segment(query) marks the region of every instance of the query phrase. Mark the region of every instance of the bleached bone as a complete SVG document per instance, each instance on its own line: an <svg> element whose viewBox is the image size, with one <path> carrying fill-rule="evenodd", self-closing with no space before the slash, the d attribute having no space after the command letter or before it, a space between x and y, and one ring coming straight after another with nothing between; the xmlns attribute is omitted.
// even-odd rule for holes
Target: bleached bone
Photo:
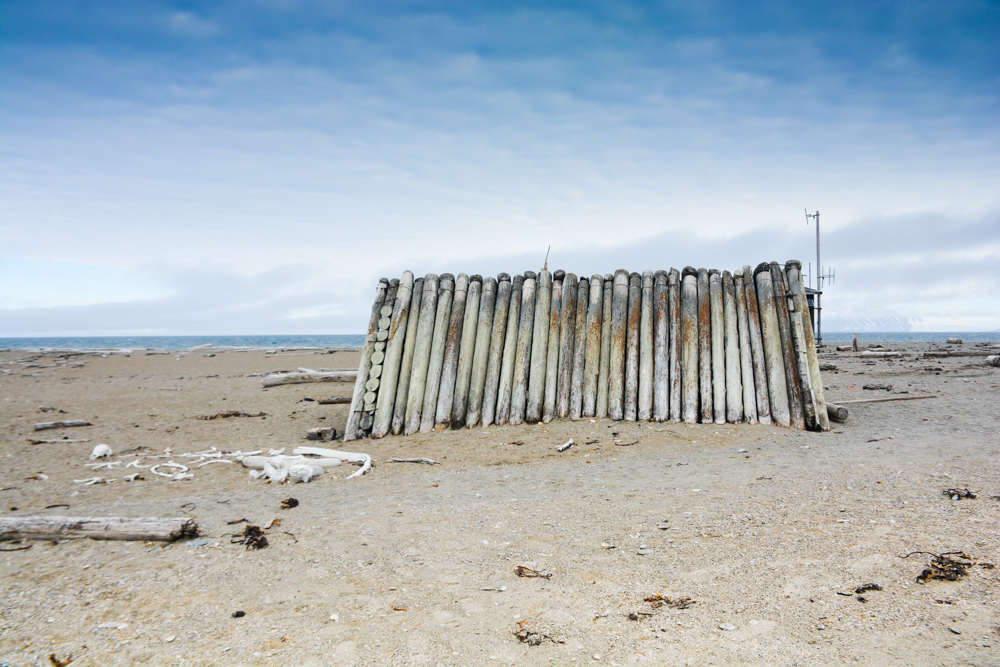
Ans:
<svg viewBox="0 0 1000 667"><path fill-rule="evenodd" d="M140 465L139 462L142 459L135 459L125 465L125 468L141 468L143 469L152 467L149 465Z"/></svg>
<svg viewBox="0 0 1000 667"><path fill-rule="evenodd" d="M223 463L230 464L234 462L224 459L212 459L198 465L199 469L200 468L210 464L219 463Z"/></svg>
<svg viewBox="0 0 1000 667"><path fill-rule="evenodd" d="M72 480L76 483L86 486L97 484L107 484L115 480L108 480L103 477L95 477L81 480Z"/></svg>
<svg viewBox="0 0 1000 667"><path fill-rule="evenodd" d="M109 457L113 455L113 451L108 445L104 444L99 444L94 448L90 457L91 460L94 460L98 458L102 458Z"/></svg>
<svg viewBox="0 0 1000 667"><path fill-rule="evenodd" d="M280 455L282 456L267 457L259 456L245 457L241 462L245 467L261 469L267 464L275 468L288 470L294 465L306 464L323 467L329 467L341 465L343 459L335 458L328 458L314 459L299 455L298 456Z"/></svg>
<svg viewBox="0 0 1000 667"><path fill-rule="evenodd" d="M311 479L319 476L323 474L324 470L322 467L313 465L303 464L298 464L290 467L288 473L290 477L297 479L302 482L308 483Z"/></svg>
<svg viewBox="0 0 1000 667"><path fill-rule="evenodd" d="M105 468L111 469L116 467L122 463L122 461L110 461L112 462L107 462L88 464L84 464L84 467L90 468L94 470Z"/></svg>
<svg viewBox="0 0 1000 667"><path fill-rule="evenodd" d="M273 457L283 455L285 451L285 448L281 448L280 450L273 449L269 449L268 454L269 457Z"/></svg>
<svg viewBox="0 0 1000 667"><path fill-rule="evenodd" d="M364 474L371 468L372 460L369 455L362 453L354 453L322 448L310 447L300 447L293 450L293 454L300 455L313 455L323 457L335 458L343 461L362 464L361 468L346 479L350 479Z"/></svg>
<svg viewBox="0 0 1000 667"><path fill-rule="evenodd" d="M284 482L290 472L286 469L276 468L266 461L265 460L263 468L265 475L272 481L278 483Z"/></svg>
<svg viewBox="0 0 1000 667"><path fill-rule="evenodd" d="M150 470L151 473L160 476L167 477L175 481L188 478L192 478L194 476L189 474L185 475L188 470L187 466L170 461L170 462L154 465ZM166 473L157 471L158 467L168 467L180 469L178 473Z"/></svg>
<svg viewBox="0 0 1000 667"><path fill-rule="evenodd" d="M128 482L133 482L142 474L137 472L133 474L127 475L123 477L123 481Z"/></svg>

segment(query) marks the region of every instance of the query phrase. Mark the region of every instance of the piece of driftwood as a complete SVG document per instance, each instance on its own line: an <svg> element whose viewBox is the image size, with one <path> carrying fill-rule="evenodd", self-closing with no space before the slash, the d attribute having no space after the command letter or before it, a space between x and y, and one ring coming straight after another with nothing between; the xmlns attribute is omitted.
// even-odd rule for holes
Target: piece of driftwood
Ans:
<svg viewBox="0 0 1000 667"><path fill-rule="evenodd" d="M787 427L791 425L788 396L788 390L781 346L781 337L775 303L774 291L770 267L767 263L761 263L754 271L754 279L756 283L758 307L760 311L761 329L767 372L767 383L771 417L776 424Z"/></svg>
<svg viewBox="0 0 1000 667"><path fill-rule="evenodd" d="M497 395L497 405L494 423L501 425L506 424L509 419L511 406L515 363L518 341L521 306L521 295L525 277L521 275L514 275L511 281L510 304L507 314L506 334L504 340L499 384Z"/></svg>
<svg viewBox="0 0 1000 667"><path fill-rule="evenodd" d="M391 458L388 462L410 463L414 463L434 465L440 465L440 462L427 458Z"/></svg>
<svg viewBox="0 0 1000 667"><path fill-rule="evenodd" d="M742 377L741 360L739 345L740 344L735 286L732 276L729 271L723 271L722 278L725 356L725 386L726 420L731 423L741 423L744 419Z"/></svg>
<svg viewBox="0 0 1000 667"><path fill-rule="evenodd" d="M814 403L815 417L819 430L830 431L830 425L828 413L825 407L825 394L822 382L821 369L818 359L811 319L808 313L808 305L805 293L805 288L801 272L801 262L791 260L786 263L785 268L796 309L801 323L812 396Z"/></svg>
<svg viewBox="0 0 1000 667"><path fill-rule="evenodd" d="M837 404L826 402L826 411L829 418L838 421L845 421L849 415L847 408Z"/></svg>
<svg viewBox="0 0 1000 667"><path fill-rule="evenodd" d="M66 421L59 421L35 423L34 426L34 430L37 431L68 427L74 427L89 426L92 424L85 420L68 420Z"/></svg>
<svg viewBox="0 0 1000 667"><path fill-rule="evenodd" d="M536 282L536 273L527 270L524 274L524 281L522 285L521 306L514 366L511 405L509 419L509 424L518 425L524 422L525 415L532 344Z"/></svg>
<svg viewBox="0 0 1000 667"><path fill-rule="evenodd" d="M582 415L586 357L588 352L587 343L589 332L588 317L590 281L582 275L577 285L577 296L575 336L569 403L569 418L580 418Z"/></svg>
<svg viewBox="0 0 1000 667"><path fill-rule="evenodd" d="M434 428L441 381L443 373L443 363L446 347L455 287L455 280L452 274L447 273L441 275L439 279L437 304L430 356L425 383L419 428L422 433L428 433Z"/></svg>
<svg viewBox="0 0 1000 667"><path fill-rule="evenodd" d="M468 274L460 273L456 280L444 359L435 416L435 431L443 431L450 427L452 410L462 341L464 333L465 309L470 281Z"/></svg>
<svg viewBox="0 0 1000 667"><path fill-rule="evenodd" d="M389 283L388 279L382 278L377 286L376 295L370 318L370 322L361 356L352 399L344 434L344 441L355 440L359 433L360 422L362 418L364 405L363 398L366 392L365 385L367 381L371 365L371 357L375 350L378 327L378 323L382 316L381 311L384 306Z"/></svg>
<svg viewBox="0 0 1000 667"><path fill-rule="evenodd" d="M565 271L555 271L553 277L549 319L547 324L548 328L548 343L546 352L545 375L545 382L543 395L541 421L546 424L555 416L558 399L558 388L560 369L560 355L561 345L560 334L562 327L562 317L565 311L562 302L563 283L566 278Z"/></svg>
<svg viewBox="0 0 1000 667"><path fill-rule="evenodd" d="M352 400L350 397L333 397L335 398L323 399L317 400L317 404L324 405L329 405L350 404Z"/></svg>
<svg viewBox="0 0 1000 667"><path fill-rule="evenodd" d="M699 383L700 417L701 423L714 423L712 376L711 319L710 279L708 270L704 268L699 268L697 274L698 296L698 367Z"/></svg>
<svg viewBox="0 0 1000 667"><path fill-rule="evenodd" d="M962 338L948 338L946 341L947 344L963 344L963 341L964 342Z"/></svg>
<svg viewBox="0 0 1000 667"><path fill-rule="evenodd" d="M45 444L51 444L64 443L68 444L75 443L89 442L89 439L45 439L41 440L33 439L28 439L28 443L32 445Z"/></svg>
<svg viewBox="0 0 1000 667"><path fill-rule="evenodd" d="M608 416L609 392L609 374L611 355L611 335L614 276L606 273L603 277L601 340L600 366L598 376L597 399L594 416L598 418L604 418Z"/></svg>
<svg viewBox="0 0 1000 667"><path fill-rule="evenodd" d="M848 345L846 346L836 346L836 351L840 352L853 351L854 349L852 345Z"/></svg>
<svg viewBox="0 0 1000 667"><path fill-rule="evenodd" d="M412 368L418 321L418 316L423 293L423 278L415 278L411 296L411 300L408 313L413 313L414 317L408 317L403 342L403 348L399 372L396 387L396 395L393 402L393 412L390 429L393 434L397 435L401 433L405 423L406 404L409 391L409 383L412 372Z"/></svg>
<svg viewBox="0 0 1000 667"><path fill-rule="evenodd" d="M991 355L987 356L985 360L987 364L996 367L1000 367L1000 355Z"/></svg>
<svg viewBox="0 0 1000 667"><path fill-rule="evenodd" d="M923 357L932 358L939 357L944 358L949 357L972 356L981 356L986 357L993 356L994 352L987 350L970 350L930 350L923 353ZM909 353L902 353L902 356L909 356ZM864 352L861 356L867 356Z"/></svg>
<svg viewBox="0 0 1000 667"><path fill-rule="evenodd" d="M370 470L372 463L370 455L362 453L347 452L322 448L310 447L301 447L293 449L293 454L299 456L314 456L330 458L352 463L361 463L361 468L346 479L350 479L361 476Z"/></svg>
<svg viewBox="0 0 1000 667"><path fill-rule="evenodd" d="M841 404L874 403L889 402L902 401L921 400L939 398L935 395L929 396L916 396L896 397L872 399L860 399L841 401Z"/></svg>
<svg viewBox="0 0 1000 667"><path fill-rule="evenodd" d="M80 517L44 516L0 518L0 541L27 539L53 540L74 539L162 541L168 542L183 538L197 536L199 529L197 523L191 517L167 518Z"/></svg>
<svg viewBox="0 0 1000 667"><path fill-rule="evenodd" d="M549 326L552 292L552 273L543 269L538 275L536 301L531 349L530 370L528 381L528 390L524 420L529 423L538 423L542 418L549 337Z"/></svg>
<svg viewBox="0 0 1000 667"><path fill-rule="evenodd" d="M760 316L759 303L753 269L748 265L744 265L743 272L747 305L748 323L751 345L751 353L754 376L754 382L758 421L762 424L768 425L772 423L771 415L767 372Z"/></svg>
<svg viewBox="0 0 1000 667"><path fill-rule="evenodd" d="M866 350L860 354L861 357L870 358L898 358L904 356L904 353L893 351L886 351Z"/></svg>
<svg viewBox="0 0 1000 667"><path fill-rule="evenodd" d="M712 387L713 413L714 423L721 424L726 422L726 378L725 355L725 332L723 294L721 274L717 269L711 269L709 273L709 288L712 356Z"/></svg>
<svg viewBox="0 0 1000 667"><path fill-rule="evenodd" d="M657 271L654 275L653 302L653 419L658 422L666 421L669 417L669 392L670 388L669 377L670 373L669 356L670 352L669 321L669 303L668 279L666 271Z"/></svg>
<svg viewBox="0 0 1000 667"><path fill-rule="evenodd" d="M655 279L653 271L643 271L642 278L640 315L638 343L639 351L637 409L637 421L648 421L653 419L654 388L654 295Z"/></svg>
<svg viewBox="0 0 1000 667"><path fill-rule="evenodd" d="M575 444L573 439L569 439L566 443L557 447L556 451L561 452L565 451Z"/></svg>
<svg viewBox="0 0 1000 667"><path fill-rule="evenodd" d="M337 430L333 427L318 427L307 430L306 439L311 440L316 440L329 441L337 439Z"/></svg>
<svg viewBox="0 0 1000 667"><path fill-rule="evenodd" d="M668 277L668 302L670 347L669 358L670 387L669 392L669 420L676 422L681 421L681 390L682 374L680 356L681 328L681 319L680 274L677 269L671 267Z"/></svg>
<svg viewBox="0 0 1000 667"><path fill-rule="evenodd" d="M301 369L297 372L293 372L267 375L260 380L264 388L292 384L326 382L352 382L356 381L359 371L350 369L341 369L329 371L319 371L308 369ZM90 425L85 423L69 425ZM64 424L59 421L54 424Z"/></svg>
<svg viewBox="0 0 1000 667"><path fill-rule="evenodd" d="M417 432L420 428L421 414L424 402L426 383L432 348L437 310L439 276L431 273L425 276L418 323L416 341L409 385L403 432L405 436Z"/></svg>
<svg viewBox="0 0 1000 667"><path fill-rule="evenodd" d="M733 278L736 301L737 327L738 327L740 364L742 395L744 419L751 424L758 424L755 383L753 372L753 365L749 326L746 289L743 270L741 269L734 272Z"/></svg>
<svg viewBox="0 0 1000 667"><path fill-rule="evenodd" d="M414 281L412 272L404 272L397 290L391 313L390 324L385 341L386 346L381 379L381 388L376 398L376 406L371 433L373 437L380 438L388 434L392 427L397 386L401 365L409 317L417 317L417 313L411 313L409 309L412 302L412 293Z"/></svg>
<svg viewBox="0 0 1000 667"><path fill-rule="evenodd" d="M781 350L789 403L791 425L801 429L806 428L803 397L791 328L791 323L788 309L787 290L785 284L785 276L777 262L772 262L768 265L772 278L772 285L774 292L775 311L778 317L779 331L781 342Z"/></svg>
<svg viewBox="0 0 1000 667"><path fill-rule="evenodd" d="M612 300L610 342L610 361L608 373L608 409L607 416L616 421L624 418L624 385L627 333L627 325L629 290L629 274L625 269L620 269L615 272L614 277Z"/></svg>
<svg viewBox="0 0 1000 667"><path fill-rule="evenodd" d="M860 345L859 334L855 333L852 338L852 350L856 352L860 350Z"/></svg>
<svg viewBox="0 0 1000 667"><path fill-rule="evenodd" d="M602 342L601 333L603 325L602 316L602 309L604 298L604 283L603 276L595 274L591 276L588 291L588 304L586 320L586 338L584 368L583 395L581 410L581 417L595 417L597 409L598 388L600 376Z"/></svg>
<svg viewBox="0 0 1000 667"><path fill-rule="evenodd" d="M555 391L555 414L561 418L566 418L569 414L573 364L576 350L575 346L578 297L578 279L576 275L568 272L563 279L563 289L561 310L558 322L558 356L557 363L558 373L554 387ZM552 332L550 329L550 351ZM548 401L548 395L546 395L546 408ZM555 309L553 304L553 314Z"/></svg>
<svg viewBox="0 0 1000 667"><path fill-rule="evenodd" d="M699 354L698 277L697 269L689 266L683 270L681 298L681 364L682 386L682 420L687 423L697 423L699 414L699 383L700 373Z"/></svg>
<svg viewBox="0 0 1000 667"><path fill-rule="evenodd" d="M629 294L627 320L626 354L623 407L625 421L633 421L637 420L640 331L641 306L642 298L642 276L634 272L629 275Z"/></svg>
<svg viewBox="0 0 1000 667"><path fill-rule="evenodd" d="M786 291L786 302L793 348L795 366L801 394L805 428L819 430L819 419L809 366L808 352L806 343L805 330L808 325L803 326L802 308L806 307L803 294L796 300L796 291L798 287L798 271L794 266L797 262L786 263L785 271L781 272ZM796 287L792 288L792 277L794 273L796 280Z"/></svg>
<svg viewBox="0 0 1000 667"><path fill-rule="evenodd" d="M477 329L471 374L465 423L465 427L471 427L476 425L480 422L488 365L498 284L495 278L489 277L483 281L483 286L480 302L480 309L477 321Z"/></svg>
<svg viewBox="0 0 1000 667"><path fill-rule="evenodd" d="M483 394L481 417L480 421L484 427L494 423L496 413L500 380L508 320L508 315L512 291L512 284L509 274L502 273L497 276L498 283L496 299L487 365L486 378Z"/></svg>
<svg viewBox="0 0 1000 667"><path fill-rule="evenodd" d="M452 428L459 428L465 425L468 406L468 397L471 384L473 363L475 356L475 350L478 333L478 321L483 287L482 276L477 274L471 276L469 289L466 297L465 318L463 326L454 394L451 410L450 424Z"/></svg>

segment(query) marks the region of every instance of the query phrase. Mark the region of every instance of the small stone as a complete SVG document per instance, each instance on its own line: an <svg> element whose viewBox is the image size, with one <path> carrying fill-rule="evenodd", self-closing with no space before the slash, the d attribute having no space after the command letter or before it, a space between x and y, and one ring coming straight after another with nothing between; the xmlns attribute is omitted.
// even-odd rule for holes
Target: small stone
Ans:
<svg viewBox="0 0 1000 667"><path fill-rule="evenodd" d="M241 618L245 616L246 612L242 610L237 610L232 613L232 617L235 618Z"/></svg>
<svg viewBox="0 0 1000 667"><path fill-rule="evenodd" d="M176 638L175 636L171 635L172 636L168 636L164 637L163 641L169 643L169 642L173 642Z"/></svg>
<svg viewBox="0 0 1000 667"><path fill-rule="evenodd" d="M954 634L958 635L962 634L960 630L957 629L952 627L949 627L949 631Z"/></svg>
<svg viewBox="0 0 1000 667"><path fill-rule="evenodd" d="M738 453L746 453L747 451L746 449L742 448L738 450Z"/></svg>
<svg viewBox="0 0 1000 667"><path fill-rule="evenodd" d="M725 631L732 631L736 629L734 625L730 623L723 623L719 625L719 628Z"/></svg>
<svg viewBox="0 0 1000 667"><path fill-rule="evenodd" d="M594 654L593 657L594 660L601 660L602 657L601 654Z"/></svg>
<svg viewBox="0 0 1000 667"><path fill-rule="evenodd" d="M329 618L331 621L338 622L339 618L338 614L334 613L330 614Z"/></svg>

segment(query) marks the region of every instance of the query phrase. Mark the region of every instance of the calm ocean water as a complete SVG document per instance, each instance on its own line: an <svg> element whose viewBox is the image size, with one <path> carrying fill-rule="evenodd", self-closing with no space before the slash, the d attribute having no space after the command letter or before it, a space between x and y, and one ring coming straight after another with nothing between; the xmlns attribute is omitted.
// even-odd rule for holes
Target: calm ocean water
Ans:
<svg viewBox="0 0 1000 667"><path fill-rule="evenodd" d="M0 349L22 349L45 348L72 349L149 348L180 350L206 344L217 346L248 346L264 348L293 347L314 347L319 348L342 347L361 347L364 343L364 334L352 335L334 335L212 336L141 336L0 338ZM945 342L947 338L958 337L967 342L1000 341L1000 332L860 332L862 342ZM852 334L841 332L824 332L823 341L828 343L852 341Z"/></svg>

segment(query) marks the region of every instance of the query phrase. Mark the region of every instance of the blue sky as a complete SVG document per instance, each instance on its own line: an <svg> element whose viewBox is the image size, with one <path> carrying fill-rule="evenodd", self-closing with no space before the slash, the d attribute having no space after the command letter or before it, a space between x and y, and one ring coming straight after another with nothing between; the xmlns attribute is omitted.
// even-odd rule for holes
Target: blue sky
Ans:
<svg viewBox="0 0 1000 667"><path fill-rule="evenodd" d="M456 3L243 1L239 2L6 2L0 5L0 335L354 333L364 330L376 279L403 272L518 272L539 267L550 244L551 265L585 274L691 265L724 268L792 258L815 262L815 229L805 223L803 208L822 213L824 262L838 272L823 301L828 308L891 307L925 330L1000 330L1000 4L993 2L874 2Z"/></svg>

